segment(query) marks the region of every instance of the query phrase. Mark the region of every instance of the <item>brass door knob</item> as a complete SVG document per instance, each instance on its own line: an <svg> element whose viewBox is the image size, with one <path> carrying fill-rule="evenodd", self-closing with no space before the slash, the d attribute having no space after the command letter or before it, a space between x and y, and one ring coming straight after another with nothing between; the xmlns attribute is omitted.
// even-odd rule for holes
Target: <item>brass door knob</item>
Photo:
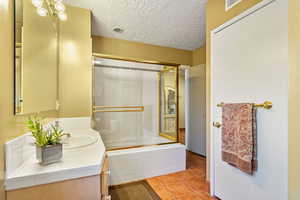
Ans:
<svg viewBox="0 0 300 200"><path fill-rule="evenodd" d="M213 122L213 126L217 128L220 128L222 126L220 122Z"/></svg>

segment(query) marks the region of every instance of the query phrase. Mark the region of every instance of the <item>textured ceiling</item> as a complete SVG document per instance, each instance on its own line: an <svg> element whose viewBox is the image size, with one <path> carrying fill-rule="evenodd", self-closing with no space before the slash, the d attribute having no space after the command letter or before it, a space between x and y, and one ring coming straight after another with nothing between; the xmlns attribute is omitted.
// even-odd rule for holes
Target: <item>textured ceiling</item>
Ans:
<svg viewBox="0 0 300 200"><path fill-rule="evenodd" d="M92 31L93 35L109 37L163 46L189 50L193 50L205 44L205 5L208 0L64 0L65 3L75 6L92 10L93 17L92 22ZM112 30L116 27L124 29L124 33L116 33Z"/></svg>

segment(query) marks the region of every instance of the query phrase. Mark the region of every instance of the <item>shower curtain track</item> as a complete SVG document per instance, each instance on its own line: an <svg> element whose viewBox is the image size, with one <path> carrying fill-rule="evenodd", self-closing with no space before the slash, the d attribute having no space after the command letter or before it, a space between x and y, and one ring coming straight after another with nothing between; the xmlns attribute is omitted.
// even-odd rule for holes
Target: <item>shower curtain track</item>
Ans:
<svg viewBox="0 0 300 200"><path fill-rule="evenodd" d="M140 63L153 64L159 65L170 66L178 67L181 65L177 63L174 63L165 62L149 60L138 59L127 57L122 57L108 54L92 53L92 55L94 58L98 58L111 59L124 61Z"/></svg>
<svg viewBox="0 0 300 200"><path fill-rule="evenodd" d="M94 66L96 67L109 68L120 69L129 70L144 71L157 72L161 72L160 70L148 69L136 68L126 67L116 66L104 65L95 63Z"/></svg>

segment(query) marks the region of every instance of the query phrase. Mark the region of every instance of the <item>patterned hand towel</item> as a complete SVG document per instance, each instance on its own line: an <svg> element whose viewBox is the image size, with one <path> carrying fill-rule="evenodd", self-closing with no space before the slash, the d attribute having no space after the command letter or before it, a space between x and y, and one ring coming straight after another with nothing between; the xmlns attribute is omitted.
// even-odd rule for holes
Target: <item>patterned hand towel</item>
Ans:
<svg viewBox="0 0 300 200"><path fill-rule="evenodd" d="M225 104L222 108L222 160L238 168L242 171L248 174L252 175L255 170L256 172L256 150L257 146L256 137L256 110L252 104L248 103L238 103L234 104Z"/></svg>

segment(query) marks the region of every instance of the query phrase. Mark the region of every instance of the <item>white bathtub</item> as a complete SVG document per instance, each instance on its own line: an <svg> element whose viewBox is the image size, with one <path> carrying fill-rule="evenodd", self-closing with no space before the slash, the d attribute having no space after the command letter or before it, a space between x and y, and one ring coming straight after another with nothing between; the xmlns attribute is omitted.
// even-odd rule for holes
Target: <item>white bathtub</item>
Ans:
<svg viewBox="0 0 300 200"><path fill-rule="evenodd" d="M186 147L181 144L177 143L175 144L158 145L152 146L142 147L123 150L116 150L107 152L109 158L109 162L111 174L110 179L110 185L116 185L144 179L152 177L181 171L186 169Z"/></svg>

